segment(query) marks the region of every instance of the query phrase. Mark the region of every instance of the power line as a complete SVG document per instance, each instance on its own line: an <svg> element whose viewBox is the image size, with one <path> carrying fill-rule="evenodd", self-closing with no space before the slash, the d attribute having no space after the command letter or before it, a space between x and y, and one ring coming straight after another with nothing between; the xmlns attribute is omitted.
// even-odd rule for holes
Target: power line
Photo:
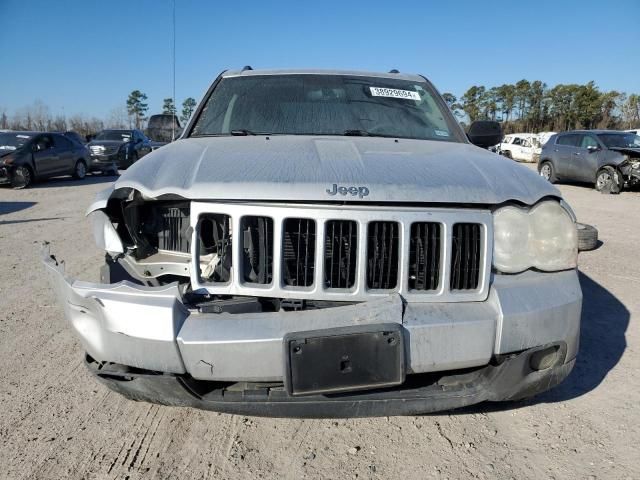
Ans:
<svg viewBox="0 0 640 480"><path fill-rule="evenodd" d="M172 141L176 140L175 139L175 117L177 114L177 109L175 89L176 80L176 17L175 0L172 0L172 24L173 28L172 59L172 95L174 108L175 112L173 113L174 117L172 119Z"/></svg>

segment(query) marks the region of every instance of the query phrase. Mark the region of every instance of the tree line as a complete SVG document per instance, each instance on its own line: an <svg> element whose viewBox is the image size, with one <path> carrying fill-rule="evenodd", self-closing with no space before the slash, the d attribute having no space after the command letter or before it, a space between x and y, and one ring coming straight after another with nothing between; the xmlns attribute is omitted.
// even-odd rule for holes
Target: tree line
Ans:
<svg viewBox="0 0 640 480"><path fill-rule="evenodd" d="M614 91L601 91L593 81L583 84L559 84L551 88L541 80L530 81L523 79L514 84L505 84L488 88L484 86L471 86L459 99L451 93L444 93L443 97L451 109L462 122L480 120L497 120L502 122L504 133L522 132L560 131L578 129L628 129L640 126L640 95Z"/></svg>
<svg viewBox="0 0 640 480"><path fill-rule="evenodd" d="M450 93L443 93L444 99L463 125L467 122L485 119L502 121L504 133L524 132L557 131L600 128L609 129L627 129L640 127L640 94L628 94L616 91L601 91L592 81L585 84L560 84L550 88L542 80L529 81L524 79L514 84L505 84L496 87L472 86L459 98ZM0 129L48 131L60 131L73 130L83 135L93 134L105 128L143 128L149 111L146 94L139 90L133 90L128 96L125 105L114 108L106 118L90 117L80 114L69 116L51 114L48 106L39 100L28 106L18 110L10 117L0 107ZM197 103L194 98L188 97L181 104L180 120L184 124L191 116ZM161 113L178 115L177 109L172 98L164 98Z"/></svg>
<svg viewBox="0 0 640 480"><path fill-rule="evenodd" d="M76 114L69 116L61 114L52 114L49 107L40 100L36 100L32 104L16 110L13 115L9 115L6 110L0 107L0 129L31 131L75 131L84 136L93 134L107 128L120 129L135 128L142 129L148 119L149 107L147 100L147 95L139 90L134 90L129 95L124 105L113 108L106 118ZM182 124L186 123L195 109L197 103L194 98L188 97L182 103L179 118ZM164 98L161 113L178 115L172 98Z"/></svg>

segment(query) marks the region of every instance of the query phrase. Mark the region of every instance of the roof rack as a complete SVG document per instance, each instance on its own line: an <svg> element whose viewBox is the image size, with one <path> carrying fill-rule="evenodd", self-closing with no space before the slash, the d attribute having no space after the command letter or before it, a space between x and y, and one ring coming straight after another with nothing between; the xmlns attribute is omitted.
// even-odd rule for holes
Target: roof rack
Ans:
<svg viewBox="0 0 640 480"><path fill-rule="evenodd" d="M400 73L399 70L395 69L393 69L388 72L390 73L396 74Z"/></svg>
<svg viewBox="0 0 640 480"><path fill-rule="evenodd" d="M254 70L253 69L250 65L248 65L244 66L241 70L242 72L250 70Z"/></svg>

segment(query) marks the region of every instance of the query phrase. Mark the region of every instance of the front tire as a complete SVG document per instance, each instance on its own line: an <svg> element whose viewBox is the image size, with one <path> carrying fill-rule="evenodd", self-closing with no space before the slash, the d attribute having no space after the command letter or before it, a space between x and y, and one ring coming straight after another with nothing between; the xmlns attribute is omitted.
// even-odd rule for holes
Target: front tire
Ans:
<svg viewBox="0 0 640 480"><path fill-rule="evenodd" d="M29 167L23 166L19 166L15 168L11 177L11 185L13 189L22 189L27 187L32 184L33 179L33 175Z"/></svg>
<svg viewBox="0 0 640 480"><path fill-rule="evenodd" d="M551 183L555 183L557 180L552 162L546 161L541 164L539 171L540 176L541 176Z"/></svg>
<svg viewBox="0 0 640 480"><path fill-rule="evenodd" d="M624 184L624 180L622 174L616 169L610 166L606 166L598 171L596 178L595 188L598 192L605 193L612 193L616 194L622 191Z"/></svg>
<svg viewBox="0 0 640 480"><path fill-rule="evenodd" d="M85 162L82 160L78 160L75 165L73 175L74 178L80 180L84 179L86 177L87 169Z"/></svg>
<svg viewBox="0 0 640 480"><path fill-rule="evenodd" d="M506 150L508 151L501 151L501 155L509 159L512 159L512 155L510 151Z"/></svg>

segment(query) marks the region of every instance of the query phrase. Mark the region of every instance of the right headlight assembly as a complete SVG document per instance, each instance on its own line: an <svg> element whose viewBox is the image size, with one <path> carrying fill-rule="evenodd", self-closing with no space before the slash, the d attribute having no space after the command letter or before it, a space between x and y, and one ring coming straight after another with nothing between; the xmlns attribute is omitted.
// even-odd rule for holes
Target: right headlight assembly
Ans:
<svg viewBox="0 0 640 480"><path fill-rule="evenodd" d="M493 265L496 270L505 273L518 273L533 267L543 271L556 271L569 269L577 267L578 243L576 226L570 215L558 201L549 200L541 202L530 208L507 206L494 211L494 238Z"/></svg>

